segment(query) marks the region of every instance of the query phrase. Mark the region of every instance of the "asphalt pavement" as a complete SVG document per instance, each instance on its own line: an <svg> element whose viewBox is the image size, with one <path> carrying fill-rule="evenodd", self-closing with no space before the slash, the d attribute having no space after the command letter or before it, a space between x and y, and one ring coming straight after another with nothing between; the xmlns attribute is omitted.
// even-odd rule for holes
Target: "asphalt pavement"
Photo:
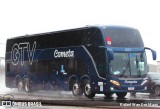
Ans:
<svg viewBox="0 0 160 109"><path fill-rule="evenodd" d="M126 97L123 99L119 99L114 93L113 96L111 98L107 98L102 94L98 94L92 99L86 98L84 95L79 97L74 97L71 92L61 91L47 91L43 90L35 91L31 93L27 93L23 91L18 91L16 88L12 89L6 88L4 83L5 83L4 75L0 74L0 99L3 100L6 96L10 96L11 100L15 101L16 102L40 102L42 103L42 107L36 107L37 108L35 109L44 107L42 108L52 109L50 108L63 109L65 108L70 109L82 109L99 108L108 109L129 108L138 108L160 108L160 107L158 107L160 103L160 96L152 95L151 95L148 93L138 93L134 96L131 96L129 92ZM20 107L10 107L10 109L18 109L22 107ZM1 106L2 107L0 109L6 108ZM28 109L32 108L35 108L35 107L31 107ZM29 107L25 107L26 109Z"/></svg>

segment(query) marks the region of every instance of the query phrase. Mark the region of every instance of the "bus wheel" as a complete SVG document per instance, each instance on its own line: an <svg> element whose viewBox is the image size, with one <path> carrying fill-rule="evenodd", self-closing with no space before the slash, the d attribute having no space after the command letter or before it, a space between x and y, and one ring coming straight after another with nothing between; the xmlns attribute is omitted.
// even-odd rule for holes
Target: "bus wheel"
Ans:
<svg viewBox="0 0 160 109"><path fill-rule="evenodd" d="M31 88L29 78L25 78L24 81L24 88L26 92L31 92Z"/></svg>
<svg viewBox="0 0 160 109"><path fill-rule="evenodd" d="M136 92L130 92L131 97L132 96L135 96L136 94Z"/></svg>
<svg viewBox="0 0 160 109"><path fill-rule="evenodd" d="M104 94L106 98L112 98L110 97L114 94L111 92L105 92Z"/></svg>
<svg viewBox="0 0 160 109"><path fill-rule="evenodd" d="M154 91L155 93L155 95L159 96L160 94L160 87L158 86L156 86Z"/></svg>
<svg viewBox="0 0 160 109"><path fill-rule="evenodd" d="M17 87L19 91L23 91L24 89L24 84L22 79L20 79L19 81L18 79Z"/></svg>
<svg viewBox="0 0 160 109"><path fill-rule="evenodd" d="M82 93L82 88L79 86L77 81L74 81L72 88L72 92L74 96L80 96L84 93Z"/></svg>
<svg viewBox="0 0 160 109"><path fill-rule="evenodd" d="M115 94L119 97L117 98L124 98L127 94L127 92L118 92Z"/></svg>
<svg viewBox="0 0 160 109"><path fill-rule="evenodd" d="M84 95L89 98L92 98L96 95L94 94L96 93L92 92L91 85L89 81L90 80L85 80L84 89Z"/></svg>

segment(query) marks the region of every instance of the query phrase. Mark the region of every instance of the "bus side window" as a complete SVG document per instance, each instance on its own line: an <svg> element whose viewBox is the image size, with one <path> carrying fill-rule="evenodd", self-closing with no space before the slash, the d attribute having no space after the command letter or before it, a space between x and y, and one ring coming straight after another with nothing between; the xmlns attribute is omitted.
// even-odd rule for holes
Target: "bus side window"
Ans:
<svg viewBox="0 0 160 109"><path fill-rule="evenodd" d="M73 46L81 45L82 43L82 32L79 30L75 31L71 31L69 34L69 40L70 40L69 44Z"/></svg>
<svg viewBox="0 0 160 109"><path fill-rule="evenodd" d="M91 34L92 33L90 37L91 37L91 41L92 45L96 46L100 46L101 45L102 46L103 45L103 41L101 36L102 36L100 31L97 29L92 29L91 32L92 30Z"/></svg>
<svg viewBox="0 0 160 109"><path fill-rule="evenodd" d="M83 75L87 74L87 66L83 60L79 59L77 59L77 68L76 72L81 73L79 74Z"/></svg>
<svg viewBox="0 0 160 109"><path fill-rule="evenodd" d="M101 77L105 78L107 71L107 66L105 62L106 62L106 58L105 51L104 49L99 50L101 51L97 51L97 53L94 58L96 63L96 65L98 72Z"/></svg>
<svg viewBox="0 0 160 109"><path fill-rule="evenodd" d="M102 45L100 46L104 45L103 42L102 35L100 31L101 30L99 30L95 28L90 28L92 29L87 29L83 31L83 44L87 45L91 46L89 45L99 46Z"/></svg>
<svg viewBox="0 0 160 109"><path fill-rule="evenodd" d="M72 72L74 69L74 58L69 58L68 61L68 68L69 72Z"/></svg>
<svg viewBox="0 0 160 109"><path fill-rule="evenodd" d="M68 46L69 42L68 33L67 32L63 32L61 33L57 33L56 36L56 46L59 47L64 47Z"/></svg>

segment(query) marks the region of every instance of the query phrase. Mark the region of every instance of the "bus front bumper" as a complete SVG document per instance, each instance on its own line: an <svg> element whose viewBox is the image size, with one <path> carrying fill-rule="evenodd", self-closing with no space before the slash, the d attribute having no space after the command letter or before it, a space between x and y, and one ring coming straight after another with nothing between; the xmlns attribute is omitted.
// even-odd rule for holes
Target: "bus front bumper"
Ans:
<svg viewBox="0 0 160 109"><path fill-rule="evenodd" d="M109 90L108 88L109 91L114 92L147 92L147 86L130 86L124 85L122 86L111 86Z"/></svg>

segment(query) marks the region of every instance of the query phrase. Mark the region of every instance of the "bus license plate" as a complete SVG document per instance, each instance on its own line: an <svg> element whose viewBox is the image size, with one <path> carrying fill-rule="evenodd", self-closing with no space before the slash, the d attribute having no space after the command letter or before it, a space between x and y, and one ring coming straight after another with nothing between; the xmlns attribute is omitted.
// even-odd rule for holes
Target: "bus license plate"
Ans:
<svg viewBox="0 0 160 109"><path fill-rule="evenodd" d="M134 87L128 87L128 90L134 90Z"/></svg>

